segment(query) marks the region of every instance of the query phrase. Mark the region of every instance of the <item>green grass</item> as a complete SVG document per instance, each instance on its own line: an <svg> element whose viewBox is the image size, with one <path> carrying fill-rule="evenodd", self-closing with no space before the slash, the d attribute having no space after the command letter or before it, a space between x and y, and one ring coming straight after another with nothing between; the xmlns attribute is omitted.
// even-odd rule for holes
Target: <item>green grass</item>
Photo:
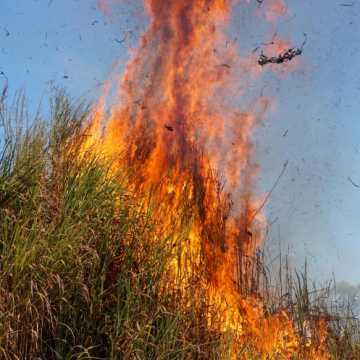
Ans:
<svg viewBox="0 0 360 360"><path fill-rule="evenodd" d="M0 154L0 359L227 359L229 351L226 338L207 328L199 307L182 306L180 294L162 291L161 282L171 252L168 248L169 241L155 231L151 208L147 201L135 197L128 188L126 174L114 173L105 159L87 156L79 157L82 128L89 114L89 107L71 103L64 94L58 94L52 102L50 121L42 121L39 116L27 126L25 109L22 97L9 109L2 101L0 115L5 135ZM305 272L292 279L288 276L280 292L267 289L272 298L268 302L268 311L273 312L284 306L290 311L299 328L299 333L306 337L301 327L305 320L312 322L321 315L329 316L327 300L311 290ZM359 329L352 317L332 317L328 345L334 359L360 359L360 349L355 337ZM251 346L245 344L243 351L251 360Z"/></svg>
<svg viewBox="0 0 360 360"><path fill-rule="evenodd" d="M144 359L191 358L202 351L202 347L186 338L190 324L174 306L173 299L160 295L159 285L167 252L161 238L155 244L150 211L143 212L143 204L137 203L126 188L126 177L122 174L111 174L104 159L89 158L79 161L74 155L80 150L72 147L79 135L88 110L85 106L73 106L64 96L58 95L53 104L50 124L37 119L29 129L16 119L6 118L7 129L5 143L0 158L0 256L1 262L0 285L0 357L6 359L80 359L99 358ZM23 104L17 104L17 115ZM7 116L3 109L2 115Z"/></svg>

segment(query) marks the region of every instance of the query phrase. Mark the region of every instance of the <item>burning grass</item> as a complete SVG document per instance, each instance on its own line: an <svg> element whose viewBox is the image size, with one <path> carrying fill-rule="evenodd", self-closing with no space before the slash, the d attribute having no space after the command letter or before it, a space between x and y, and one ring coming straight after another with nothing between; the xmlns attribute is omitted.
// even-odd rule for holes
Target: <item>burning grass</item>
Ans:
<svg viewBox="0 0 360 360"><path fill-rule="evenodd" d="M53 103L51 121L44 123L37 119L29 130L22 126L23 109L20 101L14 113L2 108L2 118L14 117L6 128L6 140L0 155L0 236L1 240L0 307L0 352L3 359L226 359L318 359L325 350L330 359L358 359L359 349L355 342L355 323L341 318L334 322L322 301L310 291L306 276L299 276L296 281L287 277L286 286L277 287L277 292L264 277L263 259L258 258L247 282L243 282L236 298L226 297L227 293L209 292L209 279L205 278L207 265L198 257L186 277L187 289L182 288L184 278L174 277L171 265L186 255L174 249L174 244L178 244L178 231L164 233L161 225L167 222L167 218L159 218L159 204L153 194L135 194L130 184L131 174L114 170L108 160L90 155L82 159L68 155L79 152L85 138L82 134L82 125L88 114L86 107L73 105L60 94ZM190 232L185 223L180 221L173 228L181 226L184 234ZM231 313L221 299L236 301L236 312L232 303L228 303ZM279 336L285 343L273 342ZM224 313L232 319L224 321ZM262 297L266 292L268 300L264 301ZM236 328L224 325L236 324ZM261 338L265 334L272 338Z"/></svg>
<svg viewBox="0 0 360 360"><path fill-rule="evenodd" d="M1 110L6 136L0 164L0 235L1 239L0 310L0 351L5 359L245 359L295 359L326 360L345 353L339 349L346 345L349 356L357 356L353 335L344 335L338 329L350 329L339 321L336 332L320 292L309 292L306 275L297 275L295 283L287 272L285 294L281 277L279 290L270 283L260 250L264 239L262 228L266 223L253 190L253 181L258 169L252 162L253 147L250 136L269 106L270 99L258 98L249 111L233 108L223 98L232 79L230 62L248 70L232 46L217 47L226 37L222 30L231 10L229 0L173 0L165 5L162 0L146 0L145 4L152 20L120 82L120 92L109 113L105 111L106 96L92 109L72 104L64 95L58 95L52 104L51 122L46 123L37 119L30 128L23 128L24 108L21 101L8 113L4 104Z"/></svg>

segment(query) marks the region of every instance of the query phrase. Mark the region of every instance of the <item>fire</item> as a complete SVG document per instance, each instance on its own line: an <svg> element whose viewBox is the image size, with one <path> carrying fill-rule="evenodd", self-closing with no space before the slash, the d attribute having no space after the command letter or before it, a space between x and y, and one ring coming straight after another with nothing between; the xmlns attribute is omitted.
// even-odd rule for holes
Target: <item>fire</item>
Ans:
<svg viewBox="0 0 360 360"><path fill-rule="evenodd" d="M269 99L262 98L255 102L251 112L240 111L224 100L225 91L233 76L232 67L245 64L232 46L226 46L226 36L222 30L229 18L231 9L230 0L145 0L145 6L151 17L151 23L131 61L128 65L119 86L120 99L112 108L111 115L107 117L104 112L106 92L95 111L84 148L96 151L114 159L114 167L128 172L130 185L136 194L151 193L155 203L154 218L160 220L157 224L158 233L170 239L172 256L164 283L164 291L177 289L183 294L184 304L192 304L197 296L203 296L206 304L206 325L224 333L233 333L233 343L229 357L246 359L248 355L240 355L240 348L251 346L253 353L260 358L290 358L299 351L299 342L293 322L285 311L274 315L267 315L258 294L243 294L242 288L248 288L251 281L250 269L262 242L261 226L265 221L262 215L257 213L259 204L253 193L253 182L258 170L251 160L253 152L251 137L254 128L269 105ZM310 344L311 359L326 359L324 352L316 349ZM109 12L105 1L99 1L103 11ZM195 282L196 293L189 291ZM278 13L280 9L275 5L273 12Z"/></svg>

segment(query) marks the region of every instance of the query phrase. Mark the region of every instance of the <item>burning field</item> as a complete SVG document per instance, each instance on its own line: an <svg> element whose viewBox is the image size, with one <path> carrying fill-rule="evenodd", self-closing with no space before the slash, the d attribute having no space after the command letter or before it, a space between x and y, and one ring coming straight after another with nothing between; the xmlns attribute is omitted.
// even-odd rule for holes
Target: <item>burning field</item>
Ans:
<svg viewBox="0 0 360 360"><path fill-rule="evenodd" d="M265 240L267 221L262 210L267 197L254 193L255 179L260 170L254 161L253 133L272 107L273 99L262 96L253 99L250 108L237 107L235 84L246 79L242 92L261 79L263 73L290 61L286 71L291 71L302 52L281 39L266 48L269 54L239 54L235 43L226 36L234 3L229 0L145 0L144 5L151 20L121 77L108 80L100 100L92 110L72 104L62 93L53 102L50 129L39 121L29 132L8 132L8 142L1 159L0 227L2 267L0 301L0 348L3 359L317 359L338 359L341 346L353 349L352 336L336 335L330 314L318 305L312 305L305 277L297 276L298 282L275 304L268 299L277 296L268 281L261 250ZM281 0L257 1L265 7L266 21L274 22L288 11ZM98 1L99 9L107 16L112 16L109 1ZM18 123L19 110L13 118L3 104L2 116ZM118 90L115 97L109 95L114 82ZM4 89L2 103L7 95ZM21 100L15 105L21 109Z"/></svg>
<svg viewBox="0 0 360 360"><path fill-rule="evenodd" d="M254 82L262 73L254 57L242 58L223 30L231 15L232 3L228 0L183 0L167 2L156 0L146 0L144 4L151 17L151 23L119 83L119 97L112 106L110 117L104 114L106 93L96 109L83 150L95 152L113 160L114 171L121 169L128 174L129 187L141 197L151 193L158 236L169 239L171 254L162 281L164 293L179 293L182 305L197 310L209 330L232 335L229 358L243 357L240 349L250 345L255 355L264 358L291 358L299 353L301 344L294 324L286 310L267 315L261 299L261 283L258 265L258 251L262 244L266 221L260 210L262 199L256 198L254 191L254 179L258 170L252 161L253 149L251 139L254 129L271 104L271 99L260 97L254 100L251 112L231 106L226 101L238 73L248 73ZM310 337L307 342L304 357L316 359L328 359L324 344L326 330L319 324L320 338ZM271 22L285 11L281 1L272 1L267 13Z"/></svg>

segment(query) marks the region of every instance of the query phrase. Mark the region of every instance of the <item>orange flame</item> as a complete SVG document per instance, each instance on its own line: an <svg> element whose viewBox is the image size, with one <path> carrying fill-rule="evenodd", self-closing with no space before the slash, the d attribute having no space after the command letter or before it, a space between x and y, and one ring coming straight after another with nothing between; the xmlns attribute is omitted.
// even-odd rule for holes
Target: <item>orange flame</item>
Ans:
<svg viewBox="0 0 360 360"><path fill-rule="evenodd" d="M257 170L251 160L253 149L250 136L269 105L269 99L262 98L254 103L251 112L242 112L233 108L224 101L224 90L234 74L232 67L244 64L232 47L223 47L225 36L221 29L228 19L231 8L230 0L144 0L152 21L131 61L128 65L119 86L120 100L112 109L110 117L105 118L103 97L94 114L89 136L84 146L105 154L115 160L115 167L128 170L131 186L136 193L152 192L158 206L155 210L155 218L161 219L158 225L160 234L172 236L173 259L169 265L167 283L185 293L193 281L199 282L204 290L208 309L208 327L220 323L222 332L232 331L235 335L231 357L236 357L242 344L251 344L259 358L291 358L299 349L299 341L293 323L285 311L268 317L257 294L242 295L241 286L247 287L249 281L248 266L256 256L256 252L262 240L261 230L255 226L255 222L264 223L263 217L256 213L258 202L253 195L253 183ZM312 359L327 359L312 348ZM98 1L105 13L109 10L103 1ZM272 12L279 12L276 6Z"/></svg>

